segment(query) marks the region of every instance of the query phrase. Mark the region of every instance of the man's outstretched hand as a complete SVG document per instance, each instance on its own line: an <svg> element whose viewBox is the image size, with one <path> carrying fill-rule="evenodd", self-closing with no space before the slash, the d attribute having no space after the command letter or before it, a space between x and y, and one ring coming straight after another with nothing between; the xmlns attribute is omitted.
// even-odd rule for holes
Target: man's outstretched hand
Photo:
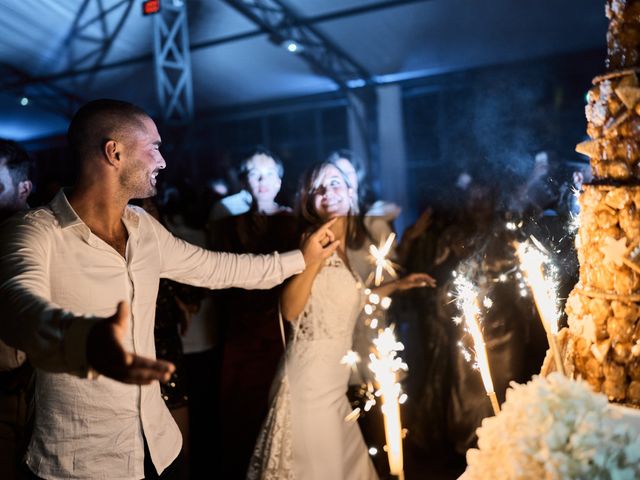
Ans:
<svg viewBox="0 0 640 480"><path fill-rule="evenodd" d="M114 315L99 321L92 327L87 338L86 353L89 365L101 374L124 383L143 385L149 384L156 380L163 382L168 381L175 368L173 364L169 362L142 357L126 351L123 346L123 341L128 327L129 307L126 302L120 302Z"/></svg>
<svg viewBox="0 0 640 480"><path fill-rule="evenodd" d="M337 218L337 217L326 222L314 232L305 238L301 247L302 252L307 266L317 263L327 258L336 250L339 245L339 240L335 240L335 236L331 229Z"/></svg>

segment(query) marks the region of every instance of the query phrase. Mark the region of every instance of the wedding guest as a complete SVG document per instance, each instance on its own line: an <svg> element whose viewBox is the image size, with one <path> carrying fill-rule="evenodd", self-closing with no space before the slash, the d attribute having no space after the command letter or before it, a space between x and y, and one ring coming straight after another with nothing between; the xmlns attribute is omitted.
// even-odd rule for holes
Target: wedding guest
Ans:
<svg viewBox="0 0 640 480"><path fill-rule="evenodd" d="M538 337L544 334L536 318L533 303L521 295L520 282L516 275L519 262L513 247L519 233L508 227L499 194L489 180L476 179L468 188L463 215L459 224L451 227L443 236L444 242L451 231L448 257L443 251L448 247L439 245L438 261L468 278L476 286L479 299L490 298L492 303L482 305L483 332L497 398L502 402L510 381L522 382L531 379L530 364L541 365L545 353L539 349ZM477 438L475 432L484 417L491 414L491 409L479 374L459 351L458 342L470 346L469 336L464 334L464 326L458 326L449 341L449 350L442 355L449 355L450 373L450 389L447 401L446 427L448 439L460 455L475 444ZM452 303L446 300L453 289L454 276L450 275L439 294L437 304L438 323L451 322L453 317L462 315ZM442 365L446 360L434 358L433 362ZM434 411L429 417L436 416Z"/></svg>
<svg viewBox="0 0 640 480"><path fill-rule="evenodd" d="M347 253L351 266L368 285L372 284L375 267L371 260L370 245L380 247L393 232L392 222L400 210L396 205L378 200L371 205L372 197L366 178L366 171L362 162L348 150L344 149L333 152L326 160L333 164L345 174L353 188L358 210L354 220L358 225L358 234L351 242L347 249ZM354 331L353 349L362 360L352 372L350 384L357 387L367 381L372 380L372 371L365 365L376 331L364 323L364 316L356 324ZM404 232L401 242L394 241L388 253L387 258L402 267L414 241L427 230L432 220L432 210L427 208L415 223ZM382 313L378 319L380 327L386 325L386 317Z"/></svg>
<svg viewBox="0 0 640 480"><path fill-rule="evenodd" d="M269 290L251 291L232 289L220 292L216 299L216 312L224 325L220 397L220 454L219 463L222 475L228 478L240 478L246 471L256 438L268 409L268 395L270 386L283 350L278 318L279 299L281 288L277 286ZM291 209L276 202L281 186L284 169L280 160L272 153L259 146L239 166L241 184L252 196L250 211L244 214L227 218L216 223L214 229L215 238L214 249L238 253L260 253L291 250L297 245L295 220L291 213Z"/></svg>
<svg viewBox="0 0 640 480"><path fill-rule="evenodd" d="M33 371L27 360L25 353L7 345L0 340L0 471L6 480L18 479L20 462L24 447L27 409L26 391ZM32 163L26 151L16 142L0 138L0 222L17 212L29 208L27 201L32 189Z"/></svg>
<svg viewBox="0 0 640 480"><path fill-rule="evenodd" d="M330 154L327 160L335 165L344 172L354 189L358 204L359 213L368 241L377 245L393 232L393 221L401 211L400 207L392 203L380 200L373 200L373 196L367 182L366 168L359 158L346 149L341 149ZM388 256L402 266L414 241L428 229L432 221L432 208L426 208L415 222L403 232L401 241L396 241L392 249ZM366 280L371 270L371 262L369 258L369 242L354 249L350 249L351 260L359 274Z"/></svg>

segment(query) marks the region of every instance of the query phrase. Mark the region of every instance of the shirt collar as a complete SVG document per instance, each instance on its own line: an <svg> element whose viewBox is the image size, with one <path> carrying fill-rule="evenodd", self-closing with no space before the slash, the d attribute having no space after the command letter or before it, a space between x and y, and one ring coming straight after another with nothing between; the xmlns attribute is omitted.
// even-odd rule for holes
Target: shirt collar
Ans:
<svg viewBox="0 0 640 480"><path fill-rule="evenodd" d="M66 228L78 225L84 226L88 231L88 228L78 216L70 204L65 193L64 189L60 189L60 190L51 201L49 205L57 220L61 228L65 229Z"/></svg>
<svg viewBox="0 0 640 480"><path fill-rule="evenodd" d="M52 200L49 205L59 224L62 229L75 226L79 226L83 232L83 236L88 237L90 233L90 230L78 215L70 204L66 195L65 189L61 189ZM140 215L133 206L127 205L122 218L125 225L128 231L129 235L133 235L137 234L140 220Z"/></svg>
<svg viewBox="0 0 640 480"><path fill-rule="evenodd" d="M138 211L138 207L134 207L130 205L127 205L124 212L122 219L125 225L130 236L135 236L138 231L140 220L140 212Z"/></svg>

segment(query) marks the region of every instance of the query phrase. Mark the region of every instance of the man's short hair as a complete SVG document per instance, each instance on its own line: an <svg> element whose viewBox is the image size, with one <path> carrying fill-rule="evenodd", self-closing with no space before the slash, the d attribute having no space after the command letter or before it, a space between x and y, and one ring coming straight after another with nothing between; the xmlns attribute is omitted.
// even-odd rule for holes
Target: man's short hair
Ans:
<svg viewBox="0 0 640 480"><path fill-rule="evenodd" d="M242 182L246 182L250 168L251 161L255 156L262 155L269 157L273 159L276 166L276 170L279 177L282 178L284 174L284 167L282 161L273 153L266 148L262 146L257 146L248 156L244 157L244 160L240 163L239 170L239 176Z"/></svg>
<svg viewBox="0 0 640 480"><path fill-rule="evenodd" d="M10 140L0 138L0 161L4 163L7 167L15 187L21 182L31 179L33 172L33 164L27 153L17 142Z"/></svg>
<svg viewBox="0 0 640 480"><path fill-rule="evenodd" d="M70 123L67 134L68 144L72 155L76 161L87 155L100 151L106 142L119 134L125 133L133 128L139 128L143 126L141 119L149 116L145 111L133 104L123 101L111 99L100 99L86 103L74 115Z"/></svg>

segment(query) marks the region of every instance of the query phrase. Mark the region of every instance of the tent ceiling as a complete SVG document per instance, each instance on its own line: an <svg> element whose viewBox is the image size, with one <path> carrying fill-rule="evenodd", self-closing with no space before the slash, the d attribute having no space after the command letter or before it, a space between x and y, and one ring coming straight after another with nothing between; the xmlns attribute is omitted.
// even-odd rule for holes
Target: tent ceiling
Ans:
<svg viewBox="0 0 640 480"><path fill-rule="evenodd" d="M603 0L442 0L400 1L399 5L367 9L390 1L376 0L287 0L300 16L318 20L313 25L381 81L385 81L603 47L606 29ZM195 111L330 91L337 88L332 81L312 71L299 57L272 43L266 34L258 33L255 25L221 0L187 0L191 45ZM47 77L92 65L77 61L94 44L83 40L66 41L83 4L87 2L80 24L93 16L96 0L0 0L0 63L13 66L34 77ZM108 30L113 31L119 19L123 18L122 25L101 65L139 58L138 62L101 70L91 77L86 75L59 78L54 83L86 99L108 96L130 100L153 112L157 110L154 73L151 57L151 17L142 17L140 1L136 0L127 15L117 15L118 9L124 13L126 6L120 6L108 18ZM63 115L43 115L35 100L26 108L16 107L19 93L8 94L5 87L0 96L0 135L23 139L63 130L66 121ZM96 23L85 35L98 35L102 26ZM6 128L13 122L22 122L23 130ZM241 34L251 34L234 41L223 41ZM101 0L106 5L117 5L119 0ZM341 11L355 14L340 16ZM34 118L30 127L28 117Z"/></svg>

